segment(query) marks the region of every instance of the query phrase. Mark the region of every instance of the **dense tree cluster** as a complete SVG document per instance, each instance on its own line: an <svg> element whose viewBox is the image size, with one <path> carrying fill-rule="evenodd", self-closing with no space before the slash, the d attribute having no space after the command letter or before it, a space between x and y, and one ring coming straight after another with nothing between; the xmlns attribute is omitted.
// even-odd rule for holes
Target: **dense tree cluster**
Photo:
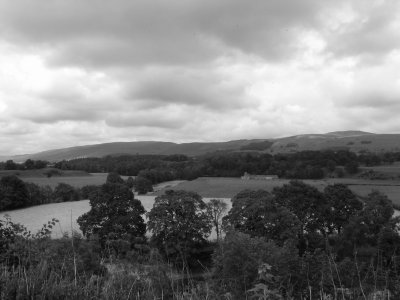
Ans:
<svg viewBox="0 0 400 300"><path fill-rule="evenodd" d="M325 151L305 151L286 154L277 154L273 155L256 151L234 152L218 152L196 157L188 157L184 155L141 155L109 156L102 158L85 158L58 162L55 167L65 170L83 170L89 172L110 172L114 171L121 175L138 176L145 178L153 184L165 181L178 179L191 180L201 176L232 177L242 176L244 172L255 174L274 174L282 178L295 179L320 179L327 176L342 177L347 174L351 175L357 173L361 164L367 166L392 163L400 158L400 154L394 153L377 154L369 153L356 154L346 150L335 151L327 150Z"/></svg>
<svg viewBox="0 0 400 300"><path fill-rule="evenodd" d="M40 186L36 184L22 181L20 178L14 175L2 176L0 180L0 211L11 210L31 206L49 203L63 202L70 201L75 201L89 198L89 194L90 194L99 187L93 186L86 186L80 189L64 183L59 183L54 189L49 186Z"/></svg>
<svg viewBox="0 0 400 300"><path fill-rule="evenodd" d="M44 168L48 165L48 161L38 160L34 160L28 159L23 163L17 163L12 160L8 160L5 162L0 162L0 170L27 170L40 169Z"/></svg>
<svg viewBox="0 0 400 300"><path fill-rule="evenodd" d="M376 290L389 289L393 295L400 296L400 290L396 287L400 281L397 260L399 256L400 238L398 227L400 219L393 216L394 211L391 201L384 195L376 191L371 192L366 198L361 200L342 184L329 185L322 192L313 187L298 181L293 181L281 187L277 187L270 193L266 191L244 191L232 198L232 208L224 219L227 235L215 255L216 274L219 279L236 291L239 298L244 296L245 287L235 288L240 281L239 274L246 277L246 286L256 285L255 290L261 289L265 292L275 289L281 296L299 299L306 289L312 298L321 296L322 292L333 295L341 290L345 289L349 299L357 299L365 293L369 294ZM257 275L264 271L279 281L269 282ZM251 268L246 262L254 262ZM267 270L261 270L267 265ZM329 272L335 269L335 274Z"/></svg>
<svg viewBox="0 0 400 300"><path fill-rule="evenodd" d="M234 177L239 177L245 172L253 174L275 174L282 178L297 179L318 179L328 176L342 177L346 174L356 174L359 170L359 166L374 166L382 164L390 164L396 161L400 161L400 152L371 153L367 152L356 154L347 150L305 151L282 154L270 154L259 152L263 148L268 147L269 141L252 144L242 152L229 152L224 151L212 153L196 157L189 157L181 154L169 155L138 155L106 156L102 158L84 158L57 162L54 167L63 170L80 170L93 173L100 172L115 172L121 175L145 177L153 184L165 181L178 179L191 180L201 176ZM16 163L11 160L0 162L0 170L27 170L44 168L49 163L45 161L28 159L23 163Z"/></svg>
<svg viewBox="0 0 400 300"><path fill-rule="evenodd" d="M148 229L152 232L151 243L161 251L168 259L179 265L191 264L194 258L198 258L207 243L206 239L210 234L212 226L212 221L206 204L198 194L192 192L182 191L175 191L169 190L163 195L156 197L152 210L148 214Z"/></svg>

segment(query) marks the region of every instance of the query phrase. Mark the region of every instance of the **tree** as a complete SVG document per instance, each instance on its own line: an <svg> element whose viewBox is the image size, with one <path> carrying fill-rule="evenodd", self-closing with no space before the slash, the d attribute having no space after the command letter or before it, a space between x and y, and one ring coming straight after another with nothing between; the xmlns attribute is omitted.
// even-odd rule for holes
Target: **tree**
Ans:
<svg viewBox="0 0 400 300"><path fill-rule="evenodd" d="M7 160L4 167L5 170L16 170L18 167L18 165L12 160Z"/></svg>
<svg viewBox="0 0 400 300"><path fill-rule="evenodd" d="M206 239L209 235L212 227L211 220L207 210L207 205L197 193L180 190L177 191L169 190L162 195L155 198L155 202L152 209L148 214L148 228L152 233L151 241L167 258L175 260L176 263L182 262L184 264L198 253L206 243Z"/></svg>
<svg viewBox="0 0 400 300"><path fill-rule="evenodd" d="M348 172L350 174L356 174L359 170L359 166L357 161L348 161L350 162L346 163L344 167L347 173Z"/></svg>
<svg viewBox="0 0 400 300"><path fill-rule="evenodd" d="M330 185L325 188L324 191L325 196L329 203L330 209L329 219L327 219L330 230L336 230L339 234L343 227L349 222L350 218L356 215L363 207L362 203L357 197L346 185L342 184L333 184L335 185Z"/></svg>
<svg viewBox="0 0 400 300"><path fill-rule="evenodd" d="M374 234L378 234L382 227L388 223L391 219L394 213L393 205L386 195L379 191L373 190L368 196L365 202L365 206L361 214L365 223Z"/></svg>
<svg viewBox="0 0 400 300"><path fill-rule="evenodd" d="M324 234L325 230L325 219L329 212L329 206L324 194L320 192L317 188L300 181L289 181L291 182L280 187L274 188L273 193L276 197L276 201L290 210L294 214L295 214L300 222L301 228L300 226L301 233L310 233L318 231Z"/></svg>
<svg viewBox="0 0 400 300"><path fill-rule="evenodd" d="M153 191L152 182L148 179L144 177L140 176L135 177L134 186L136 192L141 195Z"/></svg>
<svg viewBox="0 0 400 300"><path fill-rule="evenodd" d="M118 173L114 172L110 172L107 177L106 182L107 183L111 183L124 184L124 181Z"/></svg>
<svg viewBox="0 0 400 300"><path fill-rule="evenodd" d="M387 197L387 196L378 191L372 191L365 200L363 209L355 216L351 218L349 223L343 229L340 239L339 252L341 256L351 257L356 247L361 254L358 255L368 258L377 254L379 243L382 241L388 240L388 233L391 232L392 236L398 235L398 230L397 226L400 220L397 218L392 218L394 211L391 201Z"/></svg>
<svg viewBox="0 0 400 300"><path fill-rule="evenodd" d="M225 212L227 209L227 205L223 200L217 199L211 199L207 204L208 209L212 219L213 224L216 230L217 237L217 241L219 241L221 233L221 225L222 217Z"/></svg>
<svg viewBox="0 0 400 300"><path fill-rule="evenodd" d="M79 200L79 194L75 188L68 184L64 183L59 183L56 187L54 191L54 197L58 203L59 202L75 201Z"/></svg>
<svg viewBox="0 0 400 300"><path fill-rule="evenodd" d="M134 186L134 179L130 176L129 176L126 181L126 186L127 184L128 188L132 189Z"/></svg>
<svg viewBox="0 0 400 300"><path fill-rule="evenodd" d="M232 231L227 234L213 255L214 263L214 279L221 287L226 288L224 292L228 292L233 295L233 299L247 299L245 291L251 288L257 281L257 277L260 273L260 267L266 264L272 267L272 275L276 276L274 282L274 288L281 288L285 286L299 286L300 278L300 262L297 249L293 243L288 243L282 246L278 246L275 242L262 237L255 237L239 232ZM255 298L253 299L275 299L274 298Z"/></svg>
<svg viewBox="0 0 400 300"><path fill-rule="evenodd" d="M35 165L34 161L30 159L27 159L24 164L25 168L29 170L32 169L34 169Z"/></svg>
<svg viewBox="0 0 400 300"><path fill-rule="evenodd" d="M142 216L145 212L144 208L139 200L134 198L133 194L126 185L107 183L102 185L100 190L95 197L90 199L91 210L78 218L78 223L84 235L88 237L93 235L97 235L103 244L110 236L114 239L123 238L127 238L133 243L136 238L143 239L146 231L146 225Z"/></svg>
<svg viewBox="0 0 400 300"><path fill-rule="evenodd" d="M92 199L97 196L97 195L100 190L101 186L95 185L85 185L87 186L83 186L80 190L80 195L82 199Z"/></svg>
<svg viewBox="0 0 400 300"><path fill-rule="evenodd" d="M276 197L276 201L281 205L287 208L290 212L296 216L299 222L298 233L299 242L298 247L301 255L305 253L305 251L313 251L319 248L324 248L326 244L324 238L329 230L326 220L329 219L330 214L330 210L328 202L323 193L316 188L299 181L291 181L290 183L273 189L273 193Z"/></svg>
<svg viewBox="0 0 400 300"><path fill-rule="evenodd" d="M13 209L25 207L28 201L28 192L25 183L15 175L10 175L0 178L0 211L3 210Z"/></svg>
<svg viewBox="0 0 400 300"><path fill-rule="evenodd" d="M275 201L275 198L269 192L262 190L254 191L248 190L244 190L232 198L232 207L228 214L224 219L227 225L231 226L236 230L253 236L264 237L268 239L273 240L279 244L283 244L287 239L296 239L299 229L299 222L296 216L286 208Z"/></svg>

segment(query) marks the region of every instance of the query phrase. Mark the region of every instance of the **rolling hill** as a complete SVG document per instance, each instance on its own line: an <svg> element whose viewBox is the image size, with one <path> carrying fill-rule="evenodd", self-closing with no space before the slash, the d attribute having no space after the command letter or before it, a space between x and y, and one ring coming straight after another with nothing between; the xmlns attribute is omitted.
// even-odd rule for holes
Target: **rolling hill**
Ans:
<svg viewBox="0 0 400 300"><path fill-rule="evenodd" d="M225 142L213 142L178 143L154 141L128 142L119 142L81 146L44 151L39 153L13 156L0 156L0 161L11 159L17 162L22 162L29 158L53 161L67 160L76 158L87 157L100 157L108 155L137 154L183 154L191 156L195 156L217 151L253 151L253 149L269 153L288 153L307 150L321 150L330 149L334 150L345 149L359 153L363 151L377 152L392 151L400 151L400 134L376 134L359 131L338 131L324 134L309 134L273 139L265 139L237 140Z"/></svg>

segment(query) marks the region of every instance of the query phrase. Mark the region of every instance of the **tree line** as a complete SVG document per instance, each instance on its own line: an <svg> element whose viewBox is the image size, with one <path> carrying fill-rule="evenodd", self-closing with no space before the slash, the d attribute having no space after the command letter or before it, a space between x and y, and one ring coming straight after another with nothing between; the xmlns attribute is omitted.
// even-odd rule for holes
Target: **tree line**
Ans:
<svg viewBox="0 0 400 300"><path fill-rule="evenodd" d="M369 153L358 155L349 151L342 150L340 151L305 151L287 154L270 154L251 151L247 152L218 152L196 157L190 157L183 155L138 155L108 156L101 158L85 158L59 162L54 166L63 170L81 170L89 172L109 172L114 171L122 175L133 176L141 176L148 179L154 184L164 181L179 179L186 180L191 180L201 176L234 177L242 176L244 172L255 174L274 174L282 178L295 179L319 179L328 176L342 177L348 174L356 174L360 165L371 165L388 164L400 160L400 156L396 153L388 153L380 155Z"/></svg>
<svg viewBox="0 0 400 300"><path fill-rule="evenodd" d="M12 160L8 160L4 162L0 162L0 170L27 170L40 169L45 168L48 164L48 162L43 160L37 160L27 159L25 162L21 163L17 163Z"/></svg>
<svg viewBox="0 0 400 300"><path fill-rule="evenodd" d="M65 183L60 183L53 188L49 186L40 186L34 183L26 182L23 181L18 177L14 175L7 175L0 178L0 211L10 210L49 203L54 203L87 199L91 191L97 187L93 186L86 186L81 188L77 188Z"/></svg>
<svg viewBox="0 0 400 300"><path fill-rule="evenodd" d="M187 191L168 191L156 198L152 209L146 213L141 202L135 198L126 183L115 174L111 174L105 183L90 195L90 210L77 219L84 237L76 236L55 241L46 238L54 222L50 222L35 236L28 234L9 220L0 222L0 262L5 270L0 275L4 288L0 292L27 298L44 297L138 299L246 299L364 299L384 294L396 299L400 296L400 277L398 260L400 247L399 218L395 217L391 201L382 193L373 190L366 198L360 198L343 184L328 185L323 191L299 181L292 181L271 191L259 190L244 190L231 199L232 208L223 217L227 204L217 199L206 203L199 194ZM207 277L198 281L191 275L209 270ZM208 240L213 227L219 235L217 241ZM108 271L105 266L112 264L119 272ZM151 234L150 239L145 235L148 230Z"/></svg>

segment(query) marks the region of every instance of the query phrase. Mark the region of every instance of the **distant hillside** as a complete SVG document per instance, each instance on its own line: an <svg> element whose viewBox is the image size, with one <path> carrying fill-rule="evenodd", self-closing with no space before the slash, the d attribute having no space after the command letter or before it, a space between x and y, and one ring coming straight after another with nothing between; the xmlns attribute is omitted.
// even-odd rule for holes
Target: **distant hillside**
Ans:
<svg viewBox="0 0 400 300"><path fill-rule="evenodd" d="M309 134L273 139L263 139L239 140L224 142L202 143L198 142L177 144L178 143L153 141L129 142L119 142L73 147L61 149L50 150L33 154L21 155L9 157L4 156L0 156L0 161L11 159L17 162L22 162L29 158L37 160L59 161L65 159L67 160L82 157L102 157L107 155L128 154L183 154L191 156L195 156L217 151L260 151L268 153L289 153L306 150L345 149L358 153L365 151L375 152L394 151L400 151L400 134L376 134L359 131L338 131L324 134Z"/></svg>
<svg viewBox="0 0 400 300"><path fill-rule="evenodd" d="M308 150L321 150L330 149L335 150L344 149L359 153L365 151L373 152L400 151L400 134L378 134L356 131L346 131L344 132L333 132L325 134L311 134L288 137L275 140L275 142L271 148L272 152L277 153L287 153Z"/></svg>
<svg viewBox="0 0 400 300"><path fill-rule="evenodd" d="M12 159L17 162L22 162L29 158L31 159L38 160L59 161L65 159L67 160L76 158L89 157L102 157L107 155L126 154L151 154L155 155L159 154L163 154L167 155L172 154L183 154L191 156L201 155L209 152L233 150L238 150L242 147L254 142L265 141L263 140L237 140L237 141L206 143L186 143L178 144L170 142L147 141L139 142L119 142L82 146L50 150L32 154L12 156L13 157L3 157L3 160Z"/></svg>

